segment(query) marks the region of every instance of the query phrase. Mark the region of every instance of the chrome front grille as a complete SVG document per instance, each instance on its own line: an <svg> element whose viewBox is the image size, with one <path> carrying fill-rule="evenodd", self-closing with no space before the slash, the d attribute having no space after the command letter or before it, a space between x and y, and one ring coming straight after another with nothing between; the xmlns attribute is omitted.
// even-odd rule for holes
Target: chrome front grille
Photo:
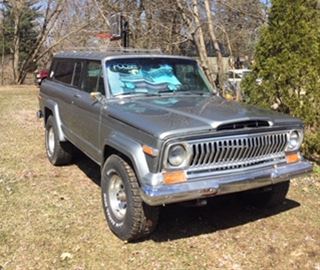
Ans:
<svg viewBox="0 0 320 270"><path fill-rule="evenodd" d="M285 153L284 153L288 138L288 132L279 132L233 136L216 138L205 140L197 140L188 142L192 150L192 154L189 165L189 171L204 170L216 171L240 168L271 162L278 161L285 158Z"/></svg>

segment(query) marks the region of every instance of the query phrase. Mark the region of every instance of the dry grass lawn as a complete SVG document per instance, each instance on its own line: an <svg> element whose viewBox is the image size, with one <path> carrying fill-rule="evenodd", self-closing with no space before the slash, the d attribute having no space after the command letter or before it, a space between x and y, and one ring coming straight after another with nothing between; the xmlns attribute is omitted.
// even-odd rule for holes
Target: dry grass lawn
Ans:
<svg viewBox="0 0 320 270"><path fill-rule="evenodd" d="M288 197L284 204L273 210L260 210L242 205L234 196L214 198L207 207L199 208L190 208L173 205L162 209L159 226L155 233L147 239L138 243L126 244L115 237L107 228L100 202L99 168L86 157L79 157L73 165L62 167L53 167L47 160L44 149L44 131L42 122L36 119L35 114L37 108L37 89L33 87L8 87L0 88L0 256L0 269L72 269L76 270L89 269L255 269L320 269L320 170L316 168L317 173L301 179L293 180Z"/></svg>

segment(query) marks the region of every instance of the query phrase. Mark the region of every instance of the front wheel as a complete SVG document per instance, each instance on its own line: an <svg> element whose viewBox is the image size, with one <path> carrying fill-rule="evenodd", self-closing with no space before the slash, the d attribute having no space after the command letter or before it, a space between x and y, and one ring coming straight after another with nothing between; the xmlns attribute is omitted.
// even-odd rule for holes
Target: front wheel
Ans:
<svg viewBox="0 0 320 270"><path fill-rule="evenodd" d="M159 208L146 205L142 200L140 196L140 189L134 171L128 163L120 157L116 155L111 155L106 161L102 169L101 176L101 180L102 202L107 222L111 231L121 239L128 241L136 240L149 234L154 230L158 222Z"/></svg>
<svg viewBox="0 0 320 270"><path fill-rule="evenodd" d="M240 193L240 198L245 202L256 207L263 208L267 208L276 206L281 204L285 199L289 189L290 183L290 181L286 181L269 186L243 192Z"/></svg>

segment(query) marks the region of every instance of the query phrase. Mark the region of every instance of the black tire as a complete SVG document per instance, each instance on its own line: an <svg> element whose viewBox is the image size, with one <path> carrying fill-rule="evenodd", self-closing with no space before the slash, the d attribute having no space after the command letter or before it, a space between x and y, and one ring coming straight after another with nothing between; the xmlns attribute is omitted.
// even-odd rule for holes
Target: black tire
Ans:
<svg viewBox="0 0 320 270"><path fill-rule="evenodd" d="M53 116L51 114L46 121L45 130L45 141L46 153L49 160L52 164L56 166L69 164L71 162L72 158L72 145L68 142L61 142L59 141L57 125Z"/></svg>
<svg viewBox="0 0 320 270"><path fill-rule="evenodd" d="M290 180L285 182L277 183L277 184L257 189L247 191L240 193L240 197L242 201L253 206L260 208L270 208L282 204L285 199L289 189L290 184Z"/></svg>
<svg viewBox="0 0 320 270"><path fill-rule="evenodd" d="M140 188L134 172L130 165L120 157L116 155L111 155L106 161L101 172L101 190L103 207L106 219L110 229L116 236L125 241L132 241L149 235L155 228L157 224L159 215L159 207L153 207L148 205L143 202L140 196Z"/></svg>

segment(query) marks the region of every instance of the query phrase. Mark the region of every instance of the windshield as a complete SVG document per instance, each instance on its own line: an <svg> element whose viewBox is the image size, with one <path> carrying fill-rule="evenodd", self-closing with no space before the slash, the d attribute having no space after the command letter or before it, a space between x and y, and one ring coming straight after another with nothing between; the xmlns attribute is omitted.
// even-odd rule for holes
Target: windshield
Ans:
<svg viewBox="0 0 320 270"><path fill-rule="evenodd" d="M126 59L120 59L108 61L106 63L108 81L111 94L115 96L131 94L155 94L180 92L205 93L213 92L211 87L200 68L198 66L196 62L191 60L168 58L130 58Z"/></svg>

